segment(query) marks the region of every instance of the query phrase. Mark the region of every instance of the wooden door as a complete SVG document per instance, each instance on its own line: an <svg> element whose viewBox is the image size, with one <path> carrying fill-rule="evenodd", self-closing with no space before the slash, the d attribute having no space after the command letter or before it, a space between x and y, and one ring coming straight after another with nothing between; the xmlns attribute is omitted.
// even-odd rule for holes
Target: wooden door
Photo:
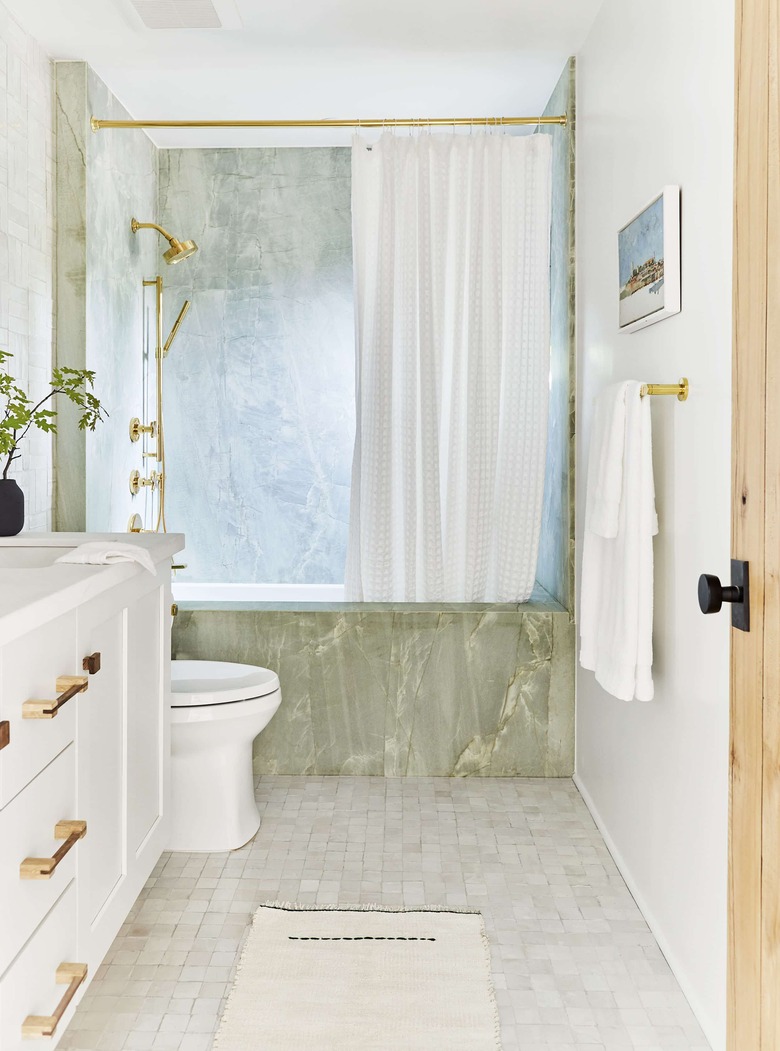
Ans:
<svg viewBox="0 0 780 1051"><path fill-rule="evenodd" d="M731 689L728 1051L776 1051L780 1046L780 514L780 214L780 91L778 80L780 0L736 0L736 58L735 159L732 556L749 561L751 632L731 631Z"/></svg>

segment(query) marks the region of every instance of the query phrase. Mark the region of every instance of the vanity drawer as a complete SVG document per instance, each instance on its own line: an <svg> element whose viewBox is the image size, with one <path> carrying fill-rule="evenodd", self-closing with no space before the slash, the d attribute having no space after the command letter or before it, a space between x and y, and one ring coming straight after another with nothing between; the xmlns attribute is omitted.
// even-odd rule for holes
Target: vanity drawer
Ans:
<svg viewBox="0 0 780 1051"><path fill-rule="evenodd" d="M64 676L85 677L77 647L77 616L75 611L40 627L4 647L0 653L0 720L8 723L9 742L0 752L0 809L4 806L69 744L75 739L76 709L82 694L78 693L60 707L54 717L23 717L43 714L24 710L25 701L38 700L47 701L54 705L58 696L57 680Z"/></svg>
<svg viewBox="0 0 780 1051"><path fill-rule="evenodd" d="M77 956L76 909L75 884L71 883L24 948L0 979L0 1048L4 1051L30 1051L31 1047L52 1047L66 1028L86 984L86 977L79 979L83 973ZM31 1045L30 1037L52 1028L56 1021L54 1036ZM58 1011L68 994L74 994L59 1018Z"/></svg>
<svg viewBox="0 0 780 1051"><path fill-rule="evenodd" d="M75 809L75 745L70 745L0 812L0 902L2 906L0 925L0 973L2 973L58 899L75 876L77 856L81 847L80 826L63 824L80 818ZM51 860L58 850L64 853L47 878L41 874L52 868ZM26 863L22 877L21 865L28 859L43 861L41 865Z"/></svg>

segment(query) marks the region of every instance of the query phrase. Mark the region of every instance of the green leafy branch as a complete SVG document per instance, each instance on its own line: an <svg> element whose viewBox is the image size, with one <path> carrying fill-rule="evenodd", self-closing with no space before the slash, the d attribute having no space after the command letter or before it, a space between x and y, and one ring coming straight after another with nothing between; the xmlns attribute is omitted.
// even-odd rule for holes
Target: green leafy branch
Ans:
<svg viewBox="0 0 780 1051"><path fill-rule="evenodd" d="M50 384L51 389L35 404L7 370L5 364L12 356L9 352L0 350L0 462L5 458L1 477L6 480L10 466L21 455L18 450L20 444L32 427L48 433L55 433L57 412L53 407L45 407L58 395L63 395L83 411L79 419L79 429L94 431L98 423L108 415L92 391L95 375L93 371L62 366L53 368Z"/></svg>

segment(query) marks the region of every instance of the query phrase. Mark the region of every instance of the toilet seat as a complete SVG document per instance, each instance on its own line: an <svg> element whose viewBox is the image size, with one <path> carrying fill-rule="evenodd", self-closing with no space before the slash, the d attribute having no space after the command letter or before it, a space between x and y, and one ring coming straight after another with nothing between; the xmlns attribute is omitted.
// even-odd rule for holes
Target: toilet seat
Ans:
<svg viewBox="0 0 780 1051"><path fill-rule="evenodd" d="M176 660L171 662L172 709L210 706L250 700L268 696L280 689L278 676L272 670L244 664L216 661L188 660Z"/></svg>

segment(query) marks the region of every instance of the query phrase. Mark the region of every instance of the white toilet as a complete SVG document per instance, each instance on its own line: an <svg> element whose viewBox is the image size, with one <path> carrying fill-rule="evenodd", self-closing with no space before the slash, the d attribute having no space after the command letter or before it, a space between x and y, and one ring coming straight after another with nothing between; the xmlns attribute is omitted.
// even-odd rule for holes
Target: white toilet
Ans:
<svg viewBox="0 0 780 1051"><path fill-rule="evenodd" d="M265 668L235 663L193 660L176 660L171 663L172 675L171 736L172 829L169 850L192 852L218 852L236 849L249 841L259 829L260 817L255 801L252 762L252 743L274 715L282 700L277 674Z"/></svg>

